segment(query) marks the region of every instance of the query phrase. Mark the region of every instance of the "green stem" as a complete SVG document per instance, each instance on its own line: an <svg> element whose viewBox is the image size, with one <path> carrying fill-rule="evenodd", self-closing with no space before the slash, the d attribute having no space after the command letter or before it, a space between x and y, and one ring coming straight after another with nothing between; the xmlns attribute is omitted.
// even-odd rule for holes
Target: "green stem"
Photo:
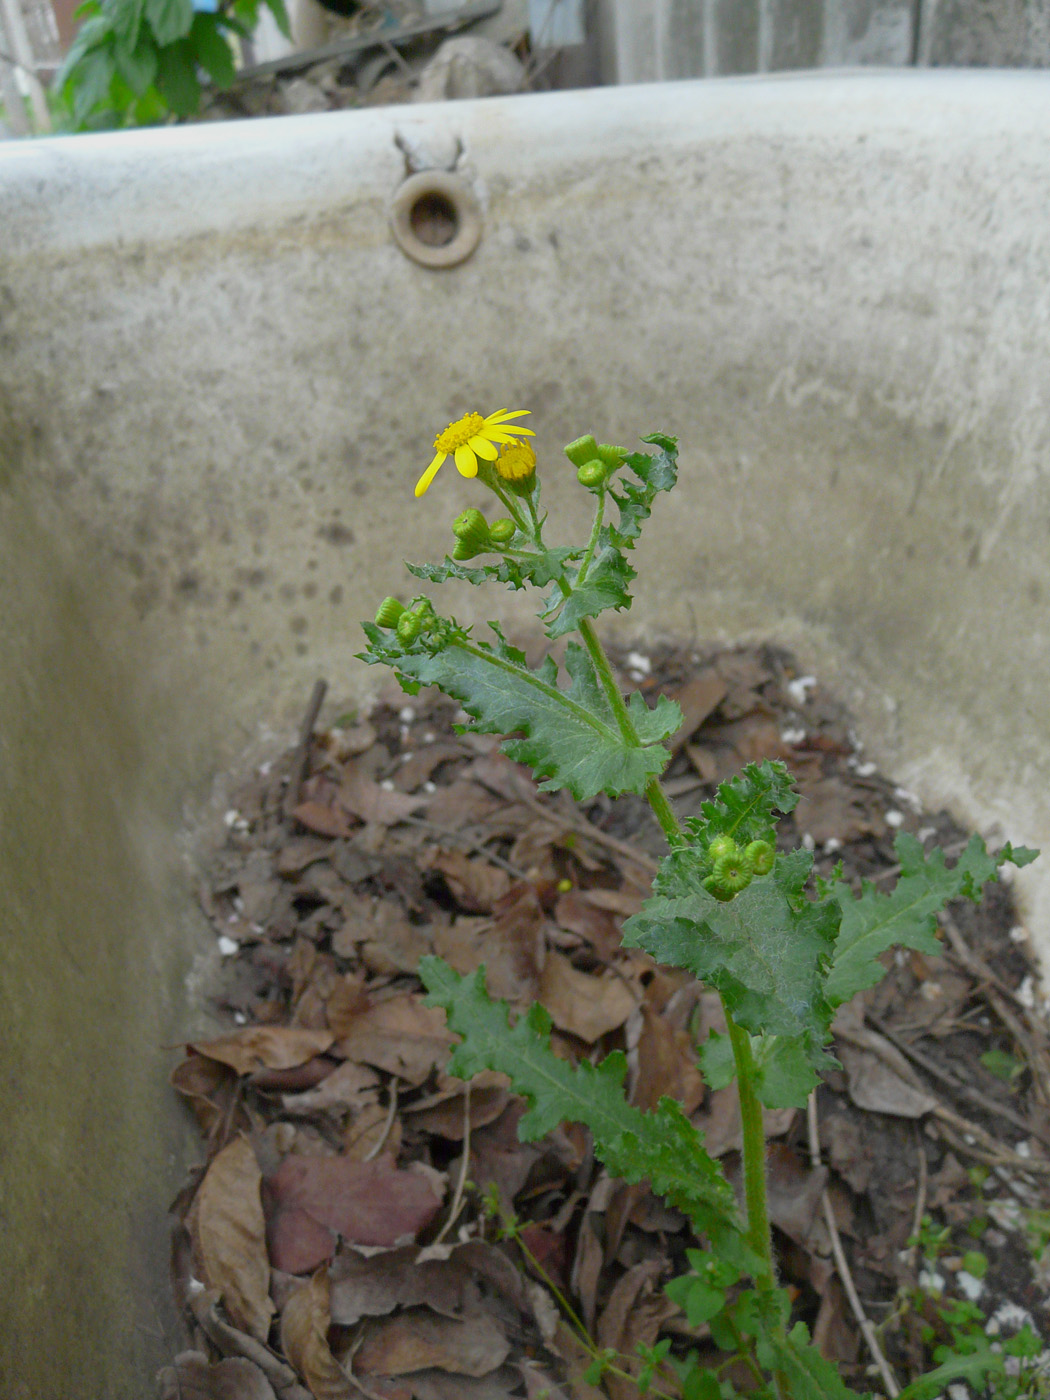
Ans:
<svg viewBox="0 0 1050 1400"><path fill-rule="evenodd" d="M764 1291L775 1287L775 1280L766 1185L766 1147L761 1103L755 1089L756 1069L749 1034L735 1023L723 998L723 1007L735 1060L742 1127L745 1196L747 1209L747 1241L763 1261L764 1270L756 1279L757 1286Z"/></svg>
<svg viewBox="0 0 1050 1400"><path fill-rule="evenodd" d="M585 553L578 570L576 578L577 586L583 582L593 557L603 521L605 498L604 488L599 494L596 512L591 534Z"/></svg>
<svg viewBox="0 0 1050 1400"><path fill-rule="evenodd" d="M629 747L640 748L644 747L631 720L629 712L618 687L610 664L589 618L578 621L577 628L595 668L596 673L616 718L623 739ZM558 581L566 597L571 590L564 580Z"/></svg>
<svg viewBox="0 0 1050 1400"><path fill-rule="evenodd" d="M757 1073L748 1033L736 1025L723 999L723 1005L735 1060L742 1122L743 1155L748 1241L763 1262L763 1271L755 1280L762 1290L775 1288L775 1281L766 1187L766 1147L761 1103L755 1088ZM640 742L604 651L589 619L582 619L578 628L627 742L640 747ZM646 787L646 796L670 844L682 838L681 828L659 779L654 777Z"/></svg>
<svg viewBox="0 0 1050 1400"><path fill-rule="evenodd" d="M504 489L494 481L492 485L493 490L505 507L519 530L535 541L535 532L529 530L524 518L515 503ZM535 517L533 513L533 520L535 523Z"/></svg>

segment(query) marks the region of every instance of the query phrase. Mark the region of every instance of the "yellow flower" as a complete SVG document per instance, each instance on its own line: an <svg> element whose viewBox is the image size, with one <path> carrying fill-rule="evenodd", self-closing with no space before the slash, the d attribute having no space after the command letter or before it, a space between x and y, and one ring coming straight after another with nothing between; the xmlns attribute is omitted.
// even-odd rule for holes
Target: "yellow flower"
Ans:
<svg viewBox="0 0 1050 1400"><path fill-rule="evenodd" d="M531 411L527 410L508 412L499 410L483 418L476 412L469 413L449 426L435 438L436 454L415 487L416 498L424 495L448 455L454 456L456 467L462 476L472 478L478 474L478 457L494 462L498 455L496 444L513 443L518 435L534 435L531 430L508 422Z"/></svg>
<svg viewBox="0 0 1050 1400"><path fill-rule="evenodd" d="M505 480L517 482L526 480L534 474L536 466L536 455L531 444L523 441L517 441L503 445L495 465L495 469L499 476Z"/></svg>

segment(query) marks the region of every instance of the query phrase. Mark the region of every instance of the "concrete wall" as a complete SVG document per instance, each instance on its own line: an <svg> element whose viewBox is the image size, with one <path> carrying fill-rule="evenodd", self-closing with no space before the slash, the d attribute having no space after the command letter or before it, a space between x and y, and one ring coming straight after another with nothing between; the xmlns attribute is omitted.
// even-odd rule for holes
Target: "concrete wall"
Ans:
<svg viewBox="0 0 1050 1400"><path fill-rule="evenodd" d="M814 68L855 66L1044 67L1050 64L1050 4L1045 0L599 0L595 15L602 36L602 81L616 83Z"/></svg>
<svg viewBox="0 0 1050 1400"><path fill-rule="evenodd" d="M377 681L352 658L376 599L405 585L400 559L440 556L452 517L476 496L450 468L421 503L411 495L436 430L468 408L531 407L552 510L581 528L583 505L559 446L584 430L626 443L655 428L682 438L682 488L656 514L640 552L637 606L610 627L623 638L771 638L788 643L855 706L872 753L906 784L994 836L1050 846L1050 663L1046 382L1050 376L1050 80L1038 74L905 74L670 84L27 143L0 149L0 630L0 988L2 1015L0 1231L20 1287L2 1290L0 1388L5 1398L140 1397L168 1347L161 1212L180 1174L180 1120L163 1080L181 1029L196 1024L185 986L205 936L181 853L226 766L290 737L315 677L328 677L335 706ZM423 166L456 158L483 216L481 245L466 263L437 272L408 259L391 237L387 214L412 149ZM1023 888L1032 935L1050 948L1050 886L1037 864ZM470 620L476 600L452 593L449 606ZM483 604L524 616L510 595Z"/></svg>

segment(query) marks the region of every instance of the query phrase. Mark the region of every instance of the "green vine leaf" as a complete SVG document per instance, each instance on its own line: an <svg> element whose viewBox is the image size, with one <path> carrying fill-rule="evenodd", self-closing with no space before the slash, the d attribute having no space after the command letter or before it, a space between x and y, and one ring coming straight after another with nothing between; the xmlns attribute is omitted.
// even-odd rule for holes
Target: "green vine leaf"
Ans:
<svg viewBox="0 0 1050 1400"><path fill-rule="evenodd" d="M654 895L624 925L624 946L642 947L661 963L682 968L719 991L736 1022L752 1033L801 1038L809 1064L818 1071L831 1067L833 1062L821 1047L828 1038L832 1009L823 992L824 975L834 947L840 912L834 901L798 901L790 866L786 873L779 859L771 875L756 878L730 901L720 902L703 886L706 858L690 845L676 849L665 858L654 881Z"/></svg>
<svg viewBox="0 0 1050 1400"><path fill-rule="evenodd" d="M902 874L892 892L884 893L865 880L858 898L843 881L835 881L829 889L842 910L842 919L825 992L834 1007L846 1003L856 992L876 984L886 971L876 959L895 944L937 956L942 950L936 935L936 915L950 899L962 897L978 900L986 883L997 878L998 868L1008 862L1020 867L1034 860L1039 852L1006 844L998 853L989 853L981 836L974 834L954 867L946 867L944 852L937 847L927 856L915 836L901 832L894 842Z"/></svg>
<svg viewBox="0 0 1050 1400"><path fill-rule="evenodd" d="M485 1068L509 1074L515 1091L525 1097L530 1107L519 1123L519 1136L526 1141L537 1139L566 1121L584 1123L593 1133L595 1151L613 1175L630 1182L648 1181L654 1190L688 1215L697 1229L717 1243L721 1258L749 1271L761 1265L745 1242L733 1193L719 1165L704 1149L702 1135L692 1126L675 1101L664 1097L653 1112L645 1113L628 1104L622 1087L627 1065L623 1054L615 1051L597 1066L585 1061L574 1068L550 1050L551 1017L538 1003L511 1027L507 1003L493 1001L486 992L483 969L462 977L439 958L425 957L418 972L430 994L428 1004L445 1008L450 1029L462 1037L449 1065L449 1073L467 1080Z"/></svg>
<svg viewBox="0 0 1050 1400"><path fill-rule="evenodd" d="M568 584L570 591L567 595L561 586L552 589L545 601L543 617L548 620L545 631L553 640L576 628L583 619L595 617L607 609L629 609L632 601L628 588L637 574L624 556L624 551L633 548L645 521L650 517L656 495L673 489L677 479L677 440L662 434L652 434L641 440L658 448L654 454L632 453L625 458L620 472L606 490L607 498L618 507L619 525L604 525L598 535L594 556L582 578L579 570L565 569L562 582Z"/></svg>
<svg viewBox="0 0 1050 1400"><path fill-rule="evenodd" d="M497 638L496 645L472 642L465 630L448 620L439 620L440 640L432 652L425 640L404 645L395 634L364 624L372 647L359 658L371 664L390 664L411 686L434 685L460 702L475 723L468 727L479 732L524 735L501 744L506 755L531 767L543 791L566 787L577 801L605 793L643 792L649 781L663 770L671 755L660 743L681 725L681 710L663 696L651 711L637 692L631 695L628 710L641 746L625 737L585 650L570 642L564 659L571 686L560 690L557 664L549 656L535 672L527 667L524 653L508 644L496 623L489 624Z"/></svg>

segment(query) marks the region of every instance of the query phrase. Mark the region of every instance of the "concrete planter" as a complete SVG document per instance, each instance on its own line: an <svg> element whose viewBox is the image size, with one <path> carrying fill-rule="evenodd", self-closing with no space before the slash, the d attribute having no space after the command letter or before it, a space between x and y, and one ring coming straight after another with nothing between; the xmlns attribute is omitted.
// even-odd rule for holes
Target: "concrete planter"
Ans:
<svg viewBox="0 0 1050 1400"><path fill-rule="evenodd" d="M144 1397L176 1334L167 1305L161 1206L180 1178L185 1137L165 1082L171 1046L193 1023L185 979L208 942L181 859L182 832L206 809L215 773L291 731L317 674L347 695L375 682L355 660L359 619L404 582L399 559L443 553L450 518L475 498L448 467L423 503L410 495L436 430L468 408L531 407L554 507L583 510L559 445L584 430L621 442L657 428L682 438L683 486L658 512L640 554L641 589L619 635L780 639L854 705L871 751L899 780L987 833L1049 847L1050 698L1048 417L1050 277L1050 79L1038 74L897 73L671 84L15 144L0 149L0 885L4 1155L0 1175L2 1391L6 1397ZM1031 933L1049 948L1050 886L1037 864L1021 886ZM407 174L442 170L432 191L390 218ZM425 256L470 234L463 258Z"/></svg>

